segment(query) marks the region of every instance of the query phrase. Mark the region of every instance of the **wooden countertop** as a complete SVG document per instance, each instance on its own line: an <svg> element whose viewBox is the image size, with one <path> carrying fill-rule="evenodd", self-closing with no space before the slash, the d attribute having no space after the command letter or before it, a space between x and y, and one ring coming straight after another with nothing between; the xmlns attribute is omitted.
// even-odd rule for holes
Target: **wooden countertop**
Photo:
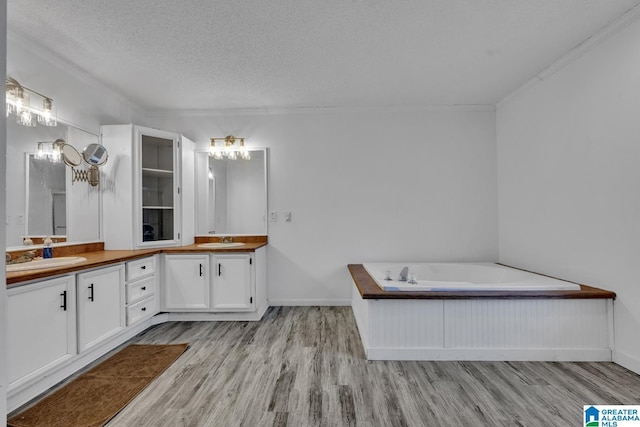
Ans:
<svg viewBox="0 0 640 427"><path fill-rule="evenodd" d="M81 256L86 258L86 261L64 267L40 269L6 273L6 281L7 285L13 285L24 282L56 276L93 268L100 267L145 257L160 253L170 253L175 254L179 253L206 252L253 252L260 247L268 245L266 241L260 242L247 242L244 246L229 248L201 248L196 244L179 247L167 247L150 249L128 250L100 250L89 252L68 252L58 255L54 251L54 256Z"/></svg>
<svg viewBox="0 0 640 427"><path fill-rule="evenodd" d="M349 264L348 268L359 292L363 299L614 299L617 295L613 292L580 284L581 290L535 291L449 291L427 292L387 291L380 288L375 281L368 273L362 264Z"/></svg>
<svg viewBox="0 0 640 427"><path fill-rule="evenodd" d="M233 252L253 252L259 248L267 245L267 242L245 242L243 246L236 247L222 248L201 248L198 243L179 247L163 248L161 253L174 253L197 252L226 252L224 253Z"/></svg>
<svg viewBox="0 0 640 427"><path fill-rule="evenodd" d="M72 255L86 257L86 261L64 267L40 269L6 273L6 281L7 285L15 284L21 282L28 281L66 274L86 269L104 266L148 256L161 252L159 249L150 249L146 250L114 250L78 253Z"/></svg>

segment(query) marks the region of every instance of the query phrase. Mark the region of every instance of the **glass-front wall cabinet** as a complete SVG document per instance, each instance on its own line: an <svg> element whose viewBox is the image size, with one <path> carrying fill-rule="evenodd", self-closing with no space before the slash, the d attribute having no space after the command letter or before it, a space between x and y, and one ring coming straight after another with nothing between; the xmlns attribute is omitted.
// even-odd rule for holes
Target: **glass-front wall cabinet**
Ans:
<svg viewBox="0 0 640 427"><path fill-rule="evenodd" d="M193 142L177 134L134 125L107 125L100 127L103 144L110 152L110 161L102 168L106 183L103 200L104 212L105 249L135 249L139 248L173 246L193 243L193 215L181 215L183 203L191 213L193 204ZM185 160L187 173L183 179L181 173L183 160ZM184 178L187 190L181 193ZM186 224L181 222L184 217Z"/></svg>
<svg viewBox="0 0 640 427"><path fill-rule="evenodd" d="M174 240L178 237L174 235L174 213L175 209L174 182L175 173L174 166L174 140L141 134L142 214L142 242Z"/></svg>

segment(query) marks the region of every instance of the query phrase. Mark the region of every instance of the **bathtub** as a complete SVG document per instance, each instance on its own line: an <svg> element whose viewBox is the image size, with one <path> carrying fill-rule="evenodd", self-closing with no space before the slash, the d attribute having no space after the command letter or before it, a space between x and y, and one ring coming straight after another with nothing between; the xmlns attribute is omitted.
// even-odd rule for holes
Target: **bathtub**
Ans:
<svg viewBox="0 0 640 427"><path fill-rule="evenodd" d="M514 360L563 361L611 361L614 346L613 323L613 301L616 293L586 285L580 285L492 263L385 263L351 264L347 266L353 280L351 305L366 356L369 360ZM397 280L401 270L405 266L417 276L416 285ZM392 280L384 280L388 269Z"/></svg>
<svg viewBox="0 0 640 427"><path fill-rule="evenodd" d="M380 288L386 291L502 291L527 291L580 290L580 285L512 268L491 263L364 263L364 268ZM417 277L414 283L397 280L403 267L408 267L410 278L413 272Z"/></svg>

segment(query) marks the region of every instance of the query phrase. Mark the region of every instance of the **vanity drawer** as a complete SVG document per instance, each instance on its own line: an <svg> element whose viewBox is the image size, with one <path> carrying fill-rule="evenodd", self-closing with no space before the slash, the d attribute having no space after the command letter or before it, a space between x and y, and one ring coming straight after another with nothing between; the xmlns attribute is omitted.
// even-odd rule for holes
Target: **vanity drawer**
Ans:
<svg viewBox="0 0 640 427"><path fill-rule="evenodd" d="M155 256L150 257L132 261L126 262L126 281L128 282L136 280L146 276L153 275L155 272L156 267Z"/></svg>
<svg viewBox="0 0 640 427"><path fill-rule="evenodd" d="M134 304L129 305L127 308L127 327L135 323L150 317L155 314L155 308L156 304L155 295L145 299Z"/></svg>
<svg viewBox="0 0 640 427"><path fill-rule="evenodd" d="M136 282L126 284L126 303L129 304L133 302L138 301L147 297L155 293L155 277L149 277L149 278Z"/></svg>

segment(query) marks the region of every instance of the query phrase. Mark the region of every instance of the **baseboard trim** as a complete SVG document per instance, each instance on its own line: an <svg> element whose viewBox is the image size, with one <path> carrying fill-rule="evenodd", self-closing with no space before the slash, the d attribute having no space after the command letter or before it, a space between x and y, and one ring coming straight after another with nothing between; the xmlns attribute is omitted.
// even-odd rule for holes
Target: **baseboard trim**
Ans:
<svg viewBox="0 0 640 427"><path fill-rule="evenodd" d="M166 315L166 321L257 321L261 320L269 305L265 304L256 311L243 313L241 312L219 313L201 312L176 312L162 313L162 315Z"/></svg>
<svg viewBox="0 0 640 427"><path fill-rule="evenodd" d="M614 349L613 354L613 362L640 375L640 359L639 359L628 354Z"/></svg>
<svg viewBox="0 0 640 427"><path fill-rule="evenodd" d="M280 299L269 299L269 305L272 306L351 306L351 299L324 299L320 300L314 299L306 300L294 299L296 300Z"/></svg>
<svg viewBox="0 0 640 427"><path fill-rule="evenodd" d="M546 361L589 362L610 362L612 358L610 349L492 349L488 348L478 349L452 348L448 349L428 348L380 348L370 347L365 349L368 360L414 360L469 361Z"/></svg>

